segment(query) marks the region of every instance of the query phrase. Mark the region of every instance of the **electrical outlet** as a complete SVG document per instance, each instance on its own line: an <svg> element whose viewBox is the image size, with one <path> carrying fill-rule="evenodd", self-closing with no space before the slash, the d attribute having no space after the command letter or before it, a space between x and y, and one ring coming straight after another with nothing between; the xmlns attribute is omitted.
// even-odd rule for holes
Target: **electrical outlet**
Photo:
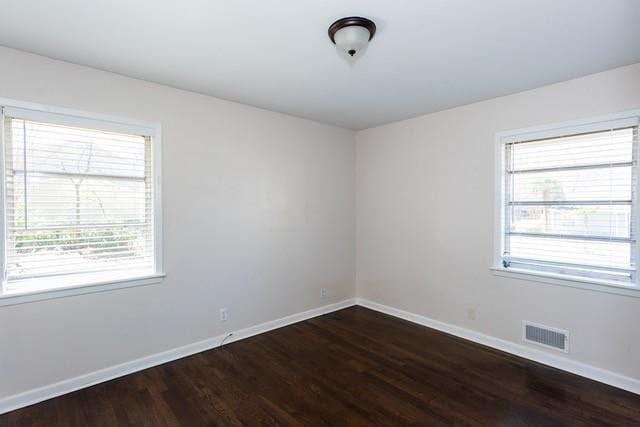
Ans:
<svg viewBox="0 0 640 427"><path fill-rule="evenodd" d="M471 320L476 320L476 312L475 308L471 307L470 306L467 310L467 318Z"/></svg>
<svg viewBox="0 0 640 427"><path fill-rule="evenodd" d="M325 299L327 296L327 289L325 288L321 288L320 293L320 295L321 299Z"/></svg>
<svg viewBox="0 0 640 427"><path fill-rule="evenodd" d="M219 319L220 321L224 321L228 320L228 312L227 308L221 308L219 311Z"/></svg>

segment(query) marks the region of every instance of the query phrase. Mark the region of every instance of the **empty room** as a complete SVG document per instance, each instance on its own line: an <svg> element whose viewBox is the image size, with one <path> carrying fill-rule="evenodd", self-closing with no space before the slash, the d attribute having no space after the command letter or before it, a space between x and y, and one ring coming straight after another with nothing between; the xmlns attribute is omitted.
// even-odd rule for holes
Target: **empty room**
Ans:
<svg viewBox="0 0 640 427"><path fill-rule="evenodd" d="M640 0L181 0L0 0L0 427L47 426L238 426L242 425L361 426L640 426Z"/></svg>

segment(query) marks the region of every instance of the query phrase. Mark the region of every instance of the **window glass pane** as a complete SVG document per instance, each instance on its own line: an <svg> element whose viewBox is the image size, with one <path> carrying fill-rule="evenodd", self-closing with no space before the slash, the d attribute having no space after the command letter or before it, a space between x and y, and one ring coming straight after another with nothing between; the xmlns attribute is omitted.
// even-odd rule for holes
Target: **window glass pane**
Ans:
<svg viewBox="0 0 640 427"><path fill-rule="evenodd" d="M631 200L632 182L631 178L632 172L631 167L622 167L553 171L534 173L519 173L512 175L513 201L588 201Z"/></svg>
<svg viewBox="0 0 640 427"><path fill-rule="evenodd" d="M145 137L104 132L98 130L82 129L43 123L19 120L13 120L12 129L14 141L22 142L26 131L27 167L29 172L72 173L86 175L112 175L145 178ZM14 144L14 168L19 171L23 170L24 143Z"/></svg>
<svg viewBox="0 0 640 427"><path fill-rule="evenodd" d="M141 180L112 180L87 176L79 178L75 177L53 176L39 173L33 174L27 173L28 200L27 207L29 228L49 226L84 224L83 225L114 223L143 223L146 219L145 181ZM24 206L24 195L23 173L17 173L16 195L9 203ZM24 226L24 207L9 210L8 223L17 226Z"/></svg>
<svg viewBox="0 0 640 427"><path fill-rule="evenodd" d="M510 232L537 233L621 238L631 238L631 206L603 205L588 205L586 206L515 206L511 208L511 223Z"/></svg>
<svg viewBox="0 0 640 427"><path fill-rule="evenodd" d="M11 248L7 252L8 268L14 277L27 276L47 276L61 274L132 269L133 270L143 270L153 268L153 254L147 250L152 241L145 229L132 227L110 227L100 229L96 228L80 229L52 229L36 231L18 230L14 232L8 242Z"/></svg>
<svg viewBox="0 0 640 427"><path fill-rule="evenodd" d="M520 170L561 167L571 167L587 165L632 162L633 128L626 128L617 130L607 131L529 142L513 144L512 170Z"/></svg>
<svg viewBox="0 0 640 427"><path fill-rule="evenodd" d="M509 256L517 258L523 258L565 263L582 264L620 268L630 268L630 244L622 242L590 241L567 239L559 239L540 237L518 236L511 236L509 243Z"/></svg>

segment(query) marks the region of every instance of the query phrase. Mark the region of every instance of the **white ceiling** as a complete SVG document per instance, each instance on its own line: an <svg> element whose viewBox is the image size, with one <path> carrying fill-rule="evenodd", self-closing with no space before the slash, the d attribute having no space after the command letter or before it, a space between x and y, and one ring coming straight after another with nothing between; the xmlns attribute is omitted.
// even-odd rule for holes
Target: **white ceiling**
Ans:
<svg viewBox="0 0 640 427"><path fill-rule="evenodd" d="M50 57L349 128L361 129L552 83L640 61L640 0L221 0L0 0L0 44ZM379 30L365 54L352 63L338 53L327 37L327 28L337 18L358 14L375 20Z"/></svg>

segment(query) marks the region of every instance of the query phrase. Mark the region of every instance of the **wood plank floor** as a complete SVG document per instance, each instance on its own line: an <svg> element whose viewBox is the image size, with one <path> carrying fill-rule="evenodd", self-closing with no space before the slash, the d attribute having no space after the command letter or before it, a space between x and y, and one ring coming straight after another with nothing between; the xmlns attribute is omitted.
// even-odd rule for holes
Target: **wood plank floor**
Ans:
<svg viewBox="0 0 640 427"><path fill-rule="evenodd" d="M565 425L640 425L640 396L544 366L360 307L352 307L124 377L0 416L0 426L124 426L279 425L459 425L542 426Z"/></svg>

